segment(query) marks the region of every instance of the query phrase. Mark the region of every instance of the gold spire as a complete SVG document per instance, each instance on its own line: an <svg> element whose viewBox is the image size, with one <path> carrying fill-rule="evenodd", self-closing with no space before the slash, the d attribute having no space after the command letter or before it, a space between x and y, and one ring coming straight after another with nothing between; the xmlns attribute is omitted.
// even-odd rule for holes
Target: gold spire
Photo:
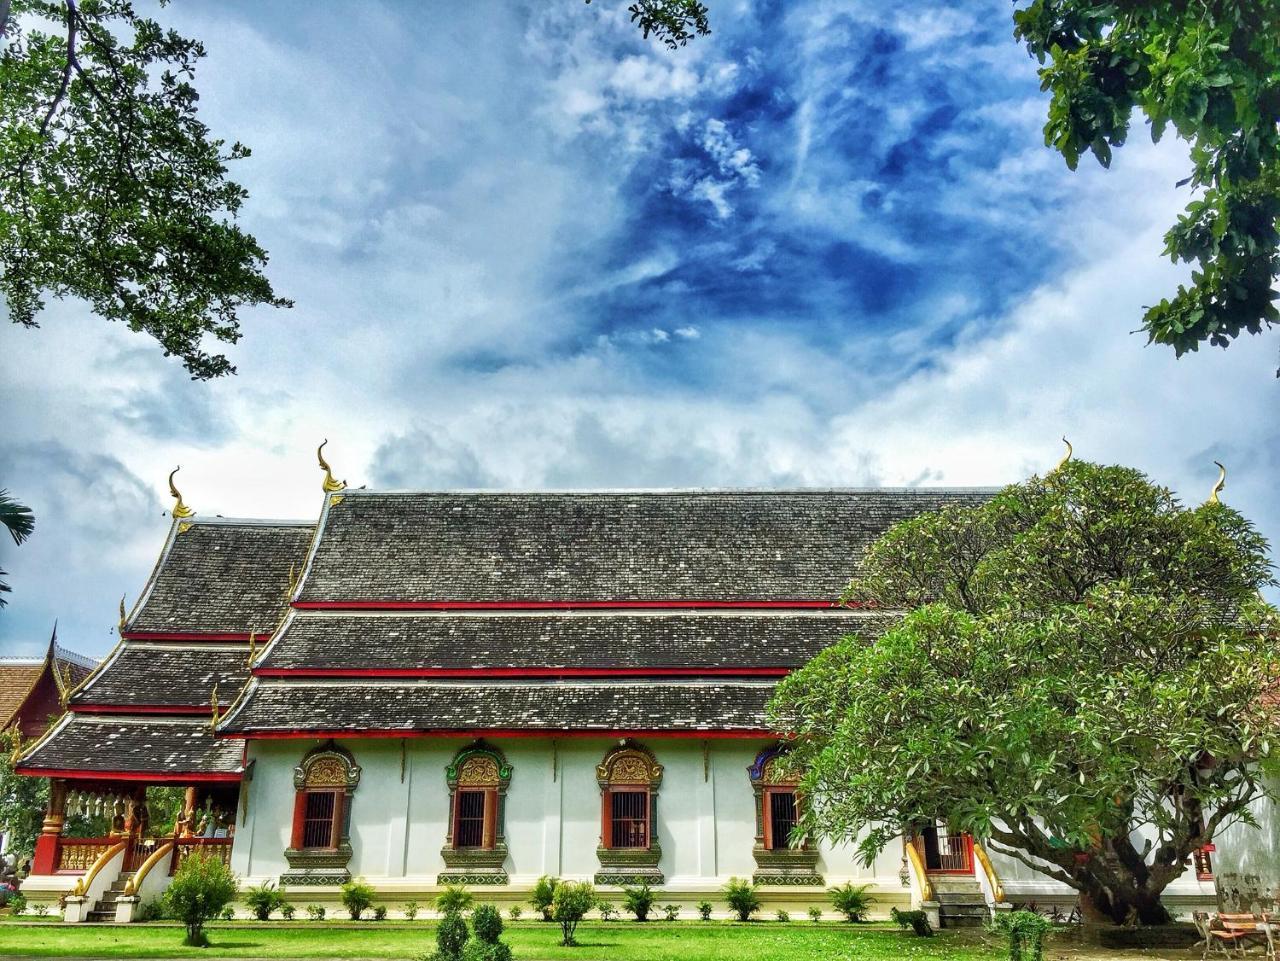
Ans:
<svg viewBox="0 0 1280 961"><path fill-rule="evenodd" d="M325 459L322 453L323 447L328 443L326 438L317 449L317 457L320 468L324 470L325 476L322 486L325 493L335 493L345 489L347 485L345 481L337 481L333 475L330 466Z"/></svg>
<svg viewBox="0 0 1280 961"><path fill-rule="evenodd" d="M1206 504L1220 504L1219 494L1225 489L1227 472L1225 467L1219 461L1214 461L1215 465L1219 467L1220 471L1219 477L1213 488Z"/></svg>
<svg viewBox="0 0 1280 961"><path fill-rule="evenodd" d="M219 719L218 686L215 681L211 694L210 702L211 706L211 714L210 729L215 730Z"/></svg>
<svg viewBox="0 0 1280 961"><path fill-rule="evenodd" d="M251 668L255 657L256 639L255 632L251 630L249 636L249 652L247 662L247 666Z"/></svg>
<svg viewBox="0 0 1280 961"><path fill-rule="evenodd" d="M119 602L119 611L118 630L122 633L125 627L127 618L125 603L125 597L123 594Z"/></svg>
<svg viewBox="0 0 1280 961"><path fill-rule="evenodd" d="M181 494L174 484L174 476L180 469L180 465L170 473L168 481L170 493L176 502L171 510L171 514L174 518L181 519L194 516L195 512L187 506L184 502Z"/></svg>
<svg viewBox="0 0 1280 961"><path fill-rule="evenodd" d="M1071 444L1064 435L1061 439L1066 446L1066 453L1060 461L1050 473L1054 473L1061 469L1072 459L1073 453L1073 448Z"/></svg>

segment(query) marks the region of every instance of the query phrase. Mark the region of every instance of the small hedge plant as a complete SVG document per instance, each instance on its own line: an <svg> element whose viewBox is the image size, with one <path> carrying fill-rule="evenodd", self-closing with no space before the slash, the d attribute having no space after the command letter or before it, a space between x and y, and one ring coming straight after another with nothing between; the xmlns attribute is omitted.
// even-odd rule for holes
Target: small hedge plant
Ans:
<svg viewBox="0 0 1280 961"><path fill-rule="evenodd" d="M435 901L436 910L443 915L451 913L464 913L471 908L474 901L473 895L462 885L448 885Z"/></svg>
<svg viewBox="0 0 1280 961"><path fill-rule="evenodd" d="M466 944L462 953L462 961L511 961L512 953L510 947L501 941L504 925L498 909L493 905L481 904L472 912L472 922L473 936Z"/></svg>
<svg viewBox="0 0 1280 961"><path fill-rule="evenodd" d="M551 908L555 890L559 883L559 878L544 875L538 879L531 892L529 900L532 907L542 915L542 921L552 921Z"/></svg>
<svg viewBox="0 0 1280 961"><path fill-rule="evenodd" d="M633 914L637 922L646 922L656 900L656 896L650 888L646 881L639 885L624 887L624 906L627 911Z"/></svg>
<svg viewBox="0 0 1280 961"><path fill-rule="evenodd" d="M902 929L911 928L917 937L929 937L933 935L933 929L925 912L921 910L902 911L896 908L892 908L890 914L893 921Z"/></svg>
<svg viewBox="0 0 1280 961"><path fill-rule="evenodd" d="M342 885L341 890L341 899L350 916L351 920L356 921L360 920L364 911L372 906L374 898L374 892L371 886L361 880L354 879Z"/></svg>
<svg viewBox="0 0 1280 961"><path fill-rule="evenodd" d="M724 899L739 921L745 922L750 920L752 915L760 909L761 903L756 886L750 881L744 878L731 877L723 890Z"/></svg>
<svg viewBox="0 0 1280 961"><path fill-rule="evenodd" d="M204 933L204 925L217 916L236 896L238 885L230 870L218 856L197 850L190 852L183 860L163 896L164 908L169 915L184 924L186 934L184 943L191 946L204 947L209 943Z"/></svg>
<svg viewBox="0 0 1280 961"><path fill-rule="evenodd" d="M258 921L267 921L274 912L281 909L287 902L283 889L277 889L274 882L268 881L260 885L247 888L243 895L243 901Z"/></svg>
<svg viewBox="0 0 1280 961"><path fill-rule="evenodd" d="M871 885L855 886L850 881L843 885L829 889L828 894L832 904L838 912L845 916L846 920L852 923L865 922L871 905L875 899L866 892Z"/></svg>
<svg viewBox="0 0 1280 961"><path fill-rule="evenodd" d="M988 929L994 933L1006 935L1010 961L1043 961L1043 942L1045 934L1052 929L1052 922L1035 911L1019 910L995 915Z"/></svg>
<svg viewBox="0 0 1280 961"><path fill-rule="evenodd" d="M551 907L553 919L560 924L562 932L561 946L573 946L577 944L575 937L576 928L586 915L596 905L596 895L593 885L586 881L577 882L567 881L559 884L556 889Z"/></svg>
<svg viewBox="0 0 1280 961"><path fill-rule="evenodd" d="M326 910L325 906L317 904L310 904L306 906L306 913L309 919L313 921L321 921L325 920L326 914Z"/></svg>

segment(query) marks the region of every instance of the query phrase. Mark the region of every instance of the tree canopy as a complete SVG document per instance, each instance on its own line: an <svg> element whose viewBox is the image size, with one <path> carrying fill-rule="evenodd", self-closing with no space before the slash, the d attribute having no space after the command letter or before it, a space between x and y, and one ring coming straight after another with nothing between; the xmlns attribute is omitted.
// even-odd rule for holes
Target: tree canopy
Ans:
<svg viewBox="0 0 1280 961"><path fill-rule="evenodd" d="M1165 252L1172 260L1196 264L1191 283L1146 310L1143 322L1149 341L1172 346L1179 356L1206 343L1224 348L1243 332L1258 334L1280 321L1275 286L1280 274L1280 29L1280 0L1150 0L1014 0L1014 35L1041 64L1042 89L1051 93L1044 139L1075 171L1081 154L1090 153L1106 168L1114 150L1126 142L1135 111L1142 111L1157 142L1170 127L1190 145L1191 173L1178 186L1189 186L1196 194L1165 238ZM673 47L710 32L709 9L691 0L647 0L629 8L643 32Z"/></svg>
<svg viewBox="0 0 1280 961"><path fill-rule="evenodd" d="M98 315L154 337L167 354L179 357L193 378L206 379L235 372L225 355L205 351L203 339L233 344L241 337L238 312L250 305L288 306L263 274L267 253L233 221L247 193L227 176L227 163L249 156L248 148L213 138L197 116L196 65L206 52L201 44L136 13L126 0L0 0L5 45L0 54L0 291L13 322L35 327L46 296L83 298Z"/></svg>
<svg viewBox="0 0 1280 961"><path fill-rule="evenodd" d="M983 506L945 509L900 523L873 544L846 600L909 612L874 643L850 636L781 683L771 711L775 726L796 736L791 756L810 800L803 827L814 835L857 841L869 859L908 827L940 820L1077 889L1112 920L1166 921L1159 893L1186 869L1189 856L1234 822L1251 822L1249 805L1268 794L1264 767L1273 763L1280 664L1275 613L1258 595L1273 579L1265 541L1239 513L1215 501L1191 509L1133 469L1069 462L1048 475L1006 488Z"/></svg>
<svg viewBox="0 0 1280 961"><path fill-rule="evenodd" d="M34 532L34 516L29 508L13 499L7 490L0 489L0 527L7 531L16 545L20 545ZM11 593L11 588L4 580L0 579L0 594ZM8 603L4 597L0 596L0 609ZM7 576L4 571L0 569L0 578Z"/></svg>

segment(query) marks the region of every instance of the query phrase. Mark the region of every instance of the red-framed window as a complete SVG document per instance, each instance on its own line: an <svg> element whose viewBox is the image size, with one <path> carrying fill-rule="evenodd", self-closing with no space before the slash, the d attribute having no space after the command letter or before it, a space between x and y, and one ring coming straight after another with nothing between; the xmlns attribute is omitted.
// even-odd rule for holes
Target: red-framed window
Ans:
<svg viewBox="0 0 1280 961"><path fill-rule="evenodd" d="M495 845L498 801L497 789L469 787L457 788L454 800L452 842L454 848L493 849Z"/></svg>
<svg viewBox="0 0 1280 961"><path fill-rule="evenodd" d="M344 812L344 792L340 790L304 790L297 794L292 844L293 849L336 849L341 841Z"/></svg>
<svg viewBox="0 0 1280 961"><path fill-rule="evenodd" d="M606 847L614 848L649 849L651 841L651 803L649 787L645 785L619 785L611 787L606 793L605 830L603 834L607 840Z"/></svg>
<svg viewBox="0 0 1280 961"><path fill-rule="evenodd" d="M797 796L794 788L782 786L765 788L763 797L764 805L764 847L770 850L786 849L790 846L792 833L799 819L800 810Z"/></svg>

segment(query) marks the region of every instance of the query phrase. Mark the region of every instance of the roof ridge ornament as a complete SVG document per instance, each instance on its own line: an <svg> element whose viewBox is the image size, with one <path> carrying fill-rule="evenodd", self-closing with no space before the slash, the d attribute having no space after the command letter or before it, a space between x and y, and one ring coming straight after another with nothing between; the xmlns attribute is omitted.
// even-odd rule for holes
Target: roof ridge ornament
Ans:
<svg viewBox="0 0 1280 961"><path fill-rule="evenodd" d="M174 483L174 477L181 468L179 464L170 474L168 480L168 484L171 496L175 499L175 503L170 512L172 517L176 519L184 519L194 516L195 512L184 503L181 493L176 487Z"/></svg>
<svg viewBox="0 0 1280 961"><path fill-rule="evenodd" d="M1208 504L1221 504L1219 496L1225 488L1226 484L1227 470L1223 464L1215 460L1213 463L1219 467L1220 473L1219 477L1213 488L1209 497L1205 503Z"/></svg>
<svg viewBox="0 0 1280 961"><path fill-rule="evenodd" d="M1066 447L1066 453L1050 473L1055 473L1062 469L1072 460L1073 454L1073 447L1064 434L1062 440Z"/></svg>
<svg viewBox="0 0 1280 961"><path fill-rule="evenodd" d="M125 605L125 595L122 596L119 602L119 611L118 630L122 635L126 626L127 616Z"/></svg>
<svg viewBox="0 0 1280 961"><path fill-rule="evenodd" d="M319 446L316 453L319 467L325 471L325 476L322 486L325 493L334 493L346 489L347 485L346 481L338 481L335 479L330 466L322 454L323 447L327 445L327 437Z"/></svg>
<svg viewBox="0 0 1280 961"><path fill-rule="evenodd" d="M212 689L210 698L211 710L210 731L216 730L219 719L218 684L215 682Z"/></svg>

